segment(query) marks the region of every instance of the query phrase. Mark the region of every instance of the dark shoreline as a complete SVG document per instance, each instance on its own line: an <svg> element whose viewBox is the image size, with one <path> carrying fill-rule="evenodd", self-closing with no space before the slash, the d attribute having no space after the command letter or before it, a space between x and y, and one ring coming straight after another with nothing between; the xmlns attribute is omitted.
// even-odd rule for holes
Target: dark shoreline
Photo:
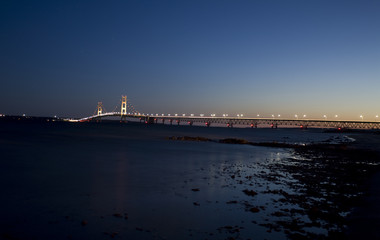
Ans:
<svg viewBox="0 0 380 240"><path fill-rule="evenodd" d="M213 142L227 144L234 144L291 149L295 155L302 159L308 159L307 161L288 159L286 163L280 163L270 166L271 174L263 174L262 177L269 180L278 181L276 177L281 173L289 174L299 181L304 187L288 184L289 188L299 193L297 194L290 194L284 191L271 191L265 192L282 196L282 202L300 206L303 210L297 210L297 214L306 215L312 221L307 223L296 219L292 221L283 221L279 217L288 216L296 216L292 209L283 209L277 212L279 219L265 225L269 231L283 229L290 239L357 239L361 238L372 239L379 239L379 232L380 208L377 203L380 202L379 190L380 176L380 149L378 148L380 141L376 133L351 136L356 138L357 142L336 144L322 143L317 143L305 145L274 142L250 142L244 139L231 138L216 140L203 137L168 137L167 140L184 141ZM324 236L305 231L304 228L321 227L328 230L328 235ZM372 139L377 139L377 142Z"/></svg>

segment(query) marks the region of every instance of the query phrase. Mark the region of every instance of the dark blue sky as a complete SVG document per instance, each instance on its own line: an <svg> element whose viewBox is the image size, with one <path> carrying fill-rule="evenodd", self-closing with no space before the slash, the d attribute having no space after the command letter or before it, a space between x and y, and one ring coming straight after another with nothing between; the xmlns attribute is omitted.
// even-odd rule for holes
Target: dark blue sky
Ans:
<svg viewBox="0 0 380 240"><path fill-rule="evenodd" d="M135 1L0 1L0 113L75 117L86 116L94 112L98 101L102 101L107 110L112 110L119 104L121 95L126 94L136 108L145 113L202 113L231 114L242 113L248 116L280 114L288 117L305 114L309 117L321 118L325 113L330 117L336 114L341 118L357 120L362 113L367 120L374 120L380 109L380 1L359 0L355 1L303 1L220 1Z"/></svg>

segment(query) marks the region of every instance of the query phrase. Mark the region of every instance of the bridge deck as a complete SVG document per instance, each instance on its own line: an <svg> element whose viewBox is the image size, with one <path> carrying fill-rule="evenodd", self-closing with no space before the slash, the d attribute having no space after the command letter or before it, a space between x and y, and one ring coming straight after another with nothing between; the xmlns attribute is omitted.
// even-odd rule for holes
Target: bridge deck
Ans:
<svg viewBox="0 0 380 240"><path fill-rule="evenodd" d="M218 117L184 116L156 116L137 114L122 114L119 112L109 112L91 116L76 120L70 120L73 122L83 122L100 119L106 117L110 117L137 118L141 121L145 121L148 123L156 123L185 124L193 125L195 123L202 123L207 126L216 125L224 125L228 127L232 127L235 125L244 125L252 127L265 126L274 128L281 127L301 127L305 128L309 127L320 128L336 128L359 129L380 129L380 122L344 120L332 120L310 119L283 119L261 118L246 118L238 117L234 118L228 117Z"/></svg>

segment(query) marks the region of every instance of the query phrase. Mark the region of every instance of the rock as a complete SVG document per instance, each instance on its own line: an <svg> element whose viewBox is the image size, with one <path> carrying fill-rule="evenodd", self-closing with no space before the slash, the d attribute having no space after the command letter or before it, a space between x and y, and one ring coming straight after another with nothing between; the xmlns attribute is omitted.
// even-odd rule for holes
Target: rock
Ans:
<svg viewBox="0 0 380 240"><path fill-rule="evenodd" d="M257 195L257 192L256 192L252 190L244 189L246 190L243 190L244 193L249 196L253 196Z"/></svg>
<svg viewBox="0 0 380 240"><path fill-rule="evenodd" d="M259 212L260 211L259 208L255 207L253 207L249 209L250 212L255 213Z"/></svg>

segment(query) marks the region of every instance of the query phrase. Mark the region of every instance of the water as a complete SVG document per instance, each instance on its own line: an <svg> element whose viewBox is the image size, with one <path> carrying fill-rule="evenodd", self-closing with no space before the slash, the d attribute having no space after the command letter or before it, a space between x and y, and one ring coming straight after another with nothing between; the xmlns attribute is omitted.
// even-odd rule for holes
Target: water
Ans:
<svg viewBox="0 0 380 240"><path fill-rule="evenodd" d="M255 142L279 142L302 143L319 142L335 140L344 141L344 136L313 129L306 130L294 129L238 129L151 125L108 123L71 124L61 123L42 124L32 123L0 123L0 188L2 192L0 203L0 233L2 237L25 239L105 239L109 238L130 239L224 239L228 237L239 239L286 239L285 231L270 231L262 224L270 222L270 213L275 211L276 205L272 201L275 196L270 194L259 194L255 196L248 196L241 191L247 189L261 193L269 189L280 189L284 187L257 176L260 172L269 171L265 164L292 157L291 150L286 149L222 144L211 142L170 141L165 138L171 136L201 136L217 139L232 137L242 138ZM247 180L238 184L236 182L235 175ZM256 214L248 210L254 207L261 207ZM291 177L285 177L288 181L292 181ZM324 233L323 229L316 232Z"/></svg>

